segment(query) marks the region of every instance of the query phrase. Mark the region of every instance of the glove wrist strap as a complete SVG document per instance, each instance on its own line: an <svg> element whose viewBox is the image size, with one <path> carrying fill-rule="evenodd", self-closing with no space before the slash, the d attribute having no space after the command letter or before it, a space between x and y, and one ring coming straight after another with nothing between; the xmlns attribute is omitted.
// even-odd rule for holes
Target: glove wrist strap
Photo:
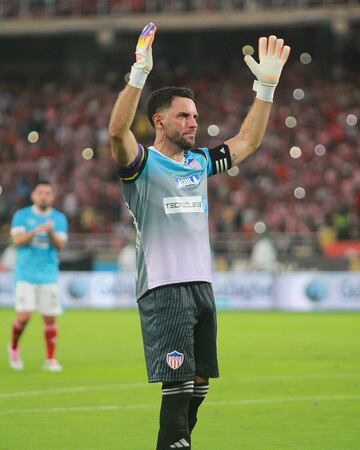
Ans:
<svg viewBox="0 0 360 450"><path fill-rule="evenodd" d="M257 93L256 97L264 101L273 103L274 90L275 92L276 85L273 85L262 83L257 80L255 80L253 86L253 90Z"/></svg>
<svg viewBox="0 0 360 450"><path fill-rule="evenodd" d="M144 86L149 72L145 72L144 69L140 69L134 65L131 68L131 70L128 84L129 84L134 87L141 89L143 89Z"/></svg>

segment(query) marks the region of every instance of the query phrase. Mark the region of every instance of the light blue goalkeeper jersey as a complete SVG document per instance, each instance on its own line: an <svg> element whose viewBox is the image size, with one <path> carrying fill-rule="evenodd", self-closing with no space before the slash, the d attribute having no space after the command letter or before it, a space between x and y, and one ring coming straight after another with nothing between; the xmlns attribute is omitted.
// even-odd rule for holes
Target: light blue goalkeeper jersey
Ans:
<svg viewBox="0 0 360 450"><path fill-rule="evenodd" d="M153 146L145 150L141 148L142 156L141 170L126 177L120 174L124 182L123 191L129 210L132 215L137 232L137 270L136 291L138 299L151 288L176 283L205 281L211 283L211 262L209 241L208 218L207 177L222 170L213 170L213 164L208 148L204 148L185 152L183 163L177 162L158 151ZM224 157L222 169L228 164Z"/></svg>
<svg viewBox="0 0 360 450"><path fill-rule="evenodd" d="M16 252L15 275L15 281L24 281L37 284L57 283L59 262L57 249L52 245L46 232L34 236L30 244L18 246ZM64 214L52 208L48 213L42 214L33 206L29 206L18 210L14 215L11 226L11 235L13 236L18 233L30 231L47 221L52 221L54 225L54 232L60 237L65 240L67 239L68 225L66 217Z"/></svg>

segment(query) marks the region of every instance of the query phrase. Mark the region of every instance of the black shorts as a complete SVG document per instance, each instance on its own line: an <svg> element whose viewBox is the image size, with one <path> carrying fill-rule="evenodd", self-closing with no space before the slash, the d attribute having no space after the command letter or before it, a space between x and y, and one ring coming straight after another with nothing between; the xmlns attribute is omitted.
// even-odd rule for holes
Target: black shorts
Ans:
<svg viewBox="0 0 360 450"><path fill-rule="evenodd" d="M211 284L206 282L198 282L194 283L176 284L163 286L150 290L138 301L147 370L149 382L178 382L193 380L195 375L214 378L219 377L217 357L216 335L217 331L215 302Z"/></svg>

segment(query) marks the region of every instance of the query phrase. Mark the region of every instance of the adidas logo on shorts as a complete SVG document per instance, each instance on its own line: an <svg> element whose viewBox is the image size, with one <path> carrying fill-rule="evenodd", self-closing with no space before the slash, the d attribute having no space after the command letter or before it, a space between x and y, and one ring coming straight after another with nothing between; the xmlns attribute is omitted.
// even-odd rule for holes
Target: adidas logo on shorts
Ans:
<svg viewBox="0 0 360 450"><path fill-rule="evenodd" d="M170 444L170 448L185 448L190 447L190 444L184 439L180 439L179 441L171 445Z"/></svg>

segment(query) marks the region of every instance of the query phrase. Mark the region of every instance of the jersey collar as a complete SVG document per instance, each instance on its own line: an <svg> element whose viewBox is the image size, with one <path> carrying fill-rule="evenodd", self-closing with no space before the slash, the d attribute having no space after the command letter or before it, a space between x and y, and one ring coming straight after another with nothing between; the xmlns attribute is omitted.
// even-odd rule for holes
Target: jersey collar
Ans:
<svg viewBox="0 0 360 450"><path fill-rule="evenodd" d="M183 162L179 162L169 157L160 151L158 150L153 146L149 146L148 148L153 151L154 151L159 154L166 159L182 166L185 164L185 155L183 158Z"/></svg>
<svg viewBox="0 0 360 450"><path fill-rule="evenodd" d="M44 212L43 212L35 206L37 205L32 205L32 212L36 215L41 216L45 216L49 215L52 211L52 208L50 207Z"/></svg>

